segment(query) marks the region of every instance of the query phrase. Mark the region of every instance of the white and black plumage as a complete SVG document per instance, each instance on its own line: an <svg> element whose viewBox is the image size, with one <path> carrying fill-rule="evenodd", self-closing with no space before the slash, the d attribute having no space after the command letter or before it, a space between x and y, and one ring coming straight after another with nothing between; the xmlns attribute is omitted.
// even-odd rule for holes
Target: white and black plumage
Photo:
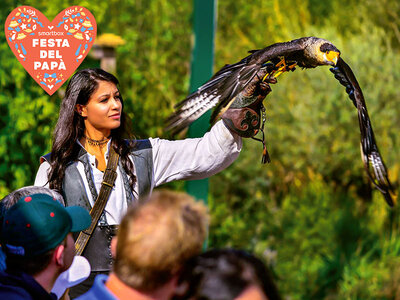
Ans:
<svg viewBox="0 0 400 300"><path fill-rule="evenodd" d="M207 82L197 89L197 90L175 106L176 111L167 121L168 124L166 129L178 132L185 128L207 111L215 106L217 106L212 117L212 122L222 109L229 105L231 101L246 87L255 76L265 68L269 68L268 61L277 65L283 56L287 63L293 62L303 68L313 68L322 65L335 65L337 56L327 57L327 53L340 53L329 41L314 37L307 37L287 42L274 44L263 49L250 51L252 53L235 64L226 65L220 70Z"/></svg>
<svg viewBox="0 0 400 300"><path fill-rule="evenodd" d="M287 42L274 44L263 49L250 51L251 54L234 64L226 65L220 70L207 82L181 102L176 105L176 111L167 121L167 129L176 133L185 128L211 108L216 107L211 117L211 122L215 121L232 103L239 94L248 93L247 86L258 80L267 83L276 83L276 79L282 72L293 71L296 66L303 68L314 68L318 66L327 65L334 66L331 70L342 85L346 86L346 90L358 111L359 122L361 135L361 148L364 165L369 177L376 187L381 191L389 205L394 206L391 194L393 190L389 181L385 165L378 150L362 92L353 73L348 65L339 57L340 51L330 42L324 39L313 37L306 37ZM245 99L253 99L246 94Z"/></svg>
<svg viewBox="0 0 400 300"><path fill-rule="evenodd" d="M340 83L346 87L346 91L358 111L358 115L361 138L361 151L362 157L366 171L370 179L379 191L380 190L389 206L393 207L394 203L390 193L393 193L393 189L389 180L386 168L376 143L374 134L364 98L362 91L351 69L343 59L339 58L336 67L330 69Z"/></svg>

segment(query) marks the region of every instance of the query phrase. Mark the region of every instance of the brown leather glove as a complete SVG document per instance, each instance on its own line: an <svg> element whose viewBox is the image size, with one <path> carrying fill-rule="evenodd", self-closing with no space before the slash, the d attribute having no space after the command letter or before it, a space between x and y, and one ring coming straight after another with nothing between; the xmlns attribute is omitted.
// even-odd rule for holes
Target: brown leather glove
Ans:
<svg viewBox="0 0 400 300"><path fill-rule="evenodd" d="M275 78L271 78L267 77L265 81L262 81L263 77L267 74L267 70L263 69L257 74L241 93L237 95L235 99L227 111L222 114L223 121L228 128L242 137L251 138L260 141L263 145L263 153L261 162L264 164L271 161L265 142L264 127L264 121L266 120L261 121L262 110L265 110L262 103L265 98L271 91L269 83L274 84L277 82ZM255 135L261 130L262 134L262 138L256 138Z"/></svg>
<svg viewBox="0 0 400 300"><path fill-rule="evenodd" d="M254 136L259 132L261 121L261 116L262 102L272 89L267 82L262 82L256 75L255 77L240 94L237 95L234 101L229 108L223 113L221 117L226 126L231 130L239 135L239 136L249 138Z"/></svg>

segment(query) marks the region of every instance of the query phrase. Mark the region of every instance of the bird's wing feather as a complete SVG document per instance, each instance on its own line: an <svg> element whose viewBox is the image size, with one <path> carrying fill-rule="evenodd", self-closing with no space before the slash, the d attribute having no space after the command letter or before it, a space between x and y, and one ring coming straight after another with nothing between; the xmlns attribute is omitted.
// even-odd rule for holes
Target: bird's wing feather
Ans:
<svg viewBox="0 0 400 300"><path fill-rule="evenodd" d="M361 138L361 149L363 162L368 175L375 186L381 191L384 196L386 201L390 207L394 205L391 195L393 189L388 178L387 170L379 151L375 139L374 134L364 98L360 87L351 69L345 61L340 57L335 68L331 68L332 73L334 73L335 77L342 85L346 87L346 91L358 111L358 115Z"/></svg>
<svg viewBox="0 0 400 300"><path fill-rule="evenodd" d="M229 64L220 69L213 77L182 101L175 106L176 111L167 120L166 130L171 130L176 133L182 130L214 106L218 106L214 112L211 120L212 122L222 109L230 103L232 99L238 95L251 81L258 72L264 63L281 56L289 55L295 52L303 50L303 42L304 38L288 42L282 43L277 43L260 50L251 51L251 54L234 64Z"/></svg>

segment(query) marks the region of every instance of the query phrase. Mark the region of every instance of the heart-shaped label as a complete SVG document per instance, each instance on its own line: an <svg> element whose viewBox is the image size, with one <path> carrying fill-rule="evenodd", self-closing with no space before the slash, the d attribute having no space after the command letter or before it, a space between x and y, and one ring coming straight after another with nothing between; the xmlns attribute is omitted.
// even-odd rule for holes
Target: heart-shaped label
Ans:
<svg viewBox="0 0 400 300"><path fill-rule="evenodd" d="M78 6L72 6L65 9L57 15L55 19L50 23L46 17L38 10L32 7L26 6L21 6L13 10L7 18L5 25L5 32L8 44L19 61L26 70L41 87L51 96L69 77L78 67L82 62L88 53L92 46L96 37L97 29L97 25L94 17L86 8Z"/></svg>

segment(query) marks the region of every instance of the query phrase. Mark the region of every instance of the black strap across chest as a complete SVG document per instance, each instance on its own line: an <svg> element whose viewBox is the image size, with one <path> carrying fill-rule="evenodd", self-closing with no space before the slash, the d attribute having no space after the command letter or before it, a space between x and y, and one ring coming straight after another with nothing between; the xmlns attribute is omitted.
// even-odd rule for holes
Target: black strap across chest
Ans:
<svg viewBox="0 0 400 300"><path fill-rule="evenodd" d="M82 177L76 165L72 162L66 167L62 192L66 206L81 206L90 212L91 208L87 192L91 195L93 200L97 198L97 194L92 173L88 159L88 153L78 145L81 148L77 156L77 161L81 162L85 169L85 177ZM136 140L134 144L135 145L131 152L130 157L134 164L138 189L138 195L134 195L129 183L129 179L120 161L118 167L121 174L125 191L126 199L128 206L133 201L139 198L146 199L152 190L153 168L152 147L150 141L146 140ZM50 162L51 158L51 153L41 157L41 162L45 161ZM100 217L100 224L107 225L106 218ZM86 190L84 182L85 178L89 187L89 191Z"/></svg>
<svg viewBox="0 0 400 300"><path fill-rule="evenodd" d="M76 255L81 255L85 248L89 240L92 235L94 230L97 225L107 203L109 197L114 185L117 175L116 169L118 164L119 156L115 151L113 147L110 147L110 154L105 172L103 178L99 194L90 212L91 218L92 218L91 225L85 230L80 232L79 236L75 242Z"/></svg>

